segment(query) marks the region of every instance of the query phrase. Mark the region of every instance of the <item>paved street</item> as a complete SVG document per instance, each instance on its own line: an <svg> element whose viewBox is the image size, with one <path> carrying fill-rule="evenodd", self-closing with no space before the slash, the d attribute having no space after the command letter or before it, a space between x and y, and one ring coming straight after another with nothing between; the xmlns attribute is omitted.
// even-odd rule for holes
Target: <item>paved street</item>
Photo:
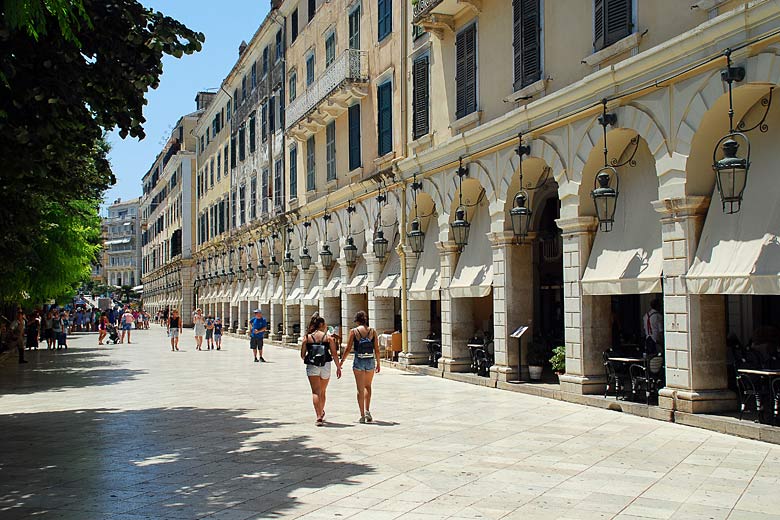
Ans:
<svg viewBox="0 0 780 520"><path fill-rule="evenodd" d="M226 338L224 351L195 352L190 331L185 330L181 352L171 353L161 327L150 330L134 332L134 344L97 347L95 335L75 336L67 353L41 351L27 355L32 362L22 368L7 360L0 368L0 519L35 518L81 519L300 518L434 519L438 518L535 519L667 518L684 519L780 519L780 447L614 412L385 369L375 378L374 424L359 425L351 370L330 385L326 428L316 428L304 372L295 351L267 348L267 364L252 364L247 342Z"/></svg>

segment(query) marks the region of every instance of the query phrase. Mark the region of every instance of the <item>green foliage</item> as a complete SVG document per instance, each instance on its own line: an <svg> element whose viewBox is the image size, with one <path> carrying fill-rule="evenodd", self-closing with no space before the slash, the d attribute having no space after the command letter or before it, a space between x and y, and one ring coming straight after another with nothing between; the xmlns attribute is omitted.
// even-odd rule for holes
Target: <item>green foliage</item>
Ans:
<svg viewBox="0 0 780 520"><path fill-rule="evenodd" d="M554 372L561 373L565 373L565 361L566 359L565 346L561 346L554 347L553 352L553 356L549 360L550 363Z"/></svg>
<svg viewBox="0 0 780 520"><path fill-rule="evenodd" d="M81 0L3 0L4 15L11 30L24 30L31 37L37 41L41 35L46 35L48 31L48 17L54 18L57 22L60 34L64 39L79 43L74 33L80 28L82 24L92 27Z"/></svg>

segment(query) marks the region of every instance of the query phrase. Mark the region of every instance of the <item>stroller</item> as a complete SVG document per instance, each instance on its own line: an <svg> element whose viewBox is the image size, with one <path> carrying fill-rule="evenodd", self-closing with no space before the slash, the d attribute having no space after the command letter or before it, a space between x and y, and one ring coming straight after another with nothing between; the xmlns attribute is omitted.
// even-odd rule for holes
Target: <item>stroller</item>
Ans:
<svg viewBox="0 0 780 520"><path fill-rule="evenodd" d="M118 343L120 338L117 329L114 325L110 324L107 325L108 336L108 340L113 342L113 344L117 344Z"/></svg>

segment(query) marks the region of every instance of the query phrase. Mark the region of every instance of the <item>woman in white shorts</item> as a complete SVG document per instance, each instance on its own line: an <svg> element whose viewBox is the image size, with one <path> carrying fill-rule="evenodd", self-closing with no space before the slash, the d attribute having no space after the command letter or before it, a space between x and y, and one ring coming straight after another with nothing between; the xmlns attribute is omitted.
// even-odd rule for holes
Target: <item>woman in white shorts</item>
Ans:
<svg viewBox="0 0 780 520"><path fill-rule="evenodd" d="M306 372L311 386L312 400L316 415L316 426L324 425L326 396L326 390L330 379L333 360L336 360L336 372L337 378L341 378L341 365L334 340L326 333L327 329L324 318L315 313L311 319L306 333L302 339L301 348L301 357L306 366Z"/></svg>
<svg viewBox="0 0 780 520"><path fill-rule="evenodd" d="M202 311L199 307L195 312L193 316L194 334L196 342L196 350L202 350L202 345L205 334L205 319L203 315Z"/></svg>
<svg viewBox="0 0 780 520"><path fill-rule="evenodd" d="M179 337L181 333L183 324L177 310L171 312L171 317L167 321L167 329L171 344L172 351L178 351Z"/></svg>

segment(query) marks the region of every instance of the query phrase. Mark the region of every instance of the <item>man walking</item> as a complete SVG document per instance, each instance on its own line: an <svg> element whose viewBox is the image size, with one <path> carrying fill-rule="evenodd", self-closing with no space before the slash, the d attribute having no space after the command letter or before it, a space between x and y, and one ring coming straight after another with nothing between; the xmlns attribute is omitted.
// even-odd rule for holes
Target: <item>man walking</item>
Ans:
<svg viewBox="0 0 780 520"><path fill-rule="evenodd" d="M133 325L134 319L133 315L129 308L125 308L124 314L122 314L121 318L122 330L120 343L124 343L125 335L127 333L127 343L130 344L131 343L130 338L131 330Z"/></svg>
<svg viewBox="0 0 780 520"><path fill-rule="evenodd" d="M24 337L26 326L26 322L24 314L21 310L18 310L16 314L16 318L12 321L9 328L11 341L16 347L18 352L18 360L19 364L24 364L28 362L24 358Z"/></svg>
<svg viewBox="0 0 780 520"><path fill-rule="evenodd" d="M250 348L252 349L254 357L254 362L266 362L262 355L263 351L263 344L264 334L267 329L267 321L262 314L262 310L258 308L254 312L254 316L250 321Z"/></svg>

